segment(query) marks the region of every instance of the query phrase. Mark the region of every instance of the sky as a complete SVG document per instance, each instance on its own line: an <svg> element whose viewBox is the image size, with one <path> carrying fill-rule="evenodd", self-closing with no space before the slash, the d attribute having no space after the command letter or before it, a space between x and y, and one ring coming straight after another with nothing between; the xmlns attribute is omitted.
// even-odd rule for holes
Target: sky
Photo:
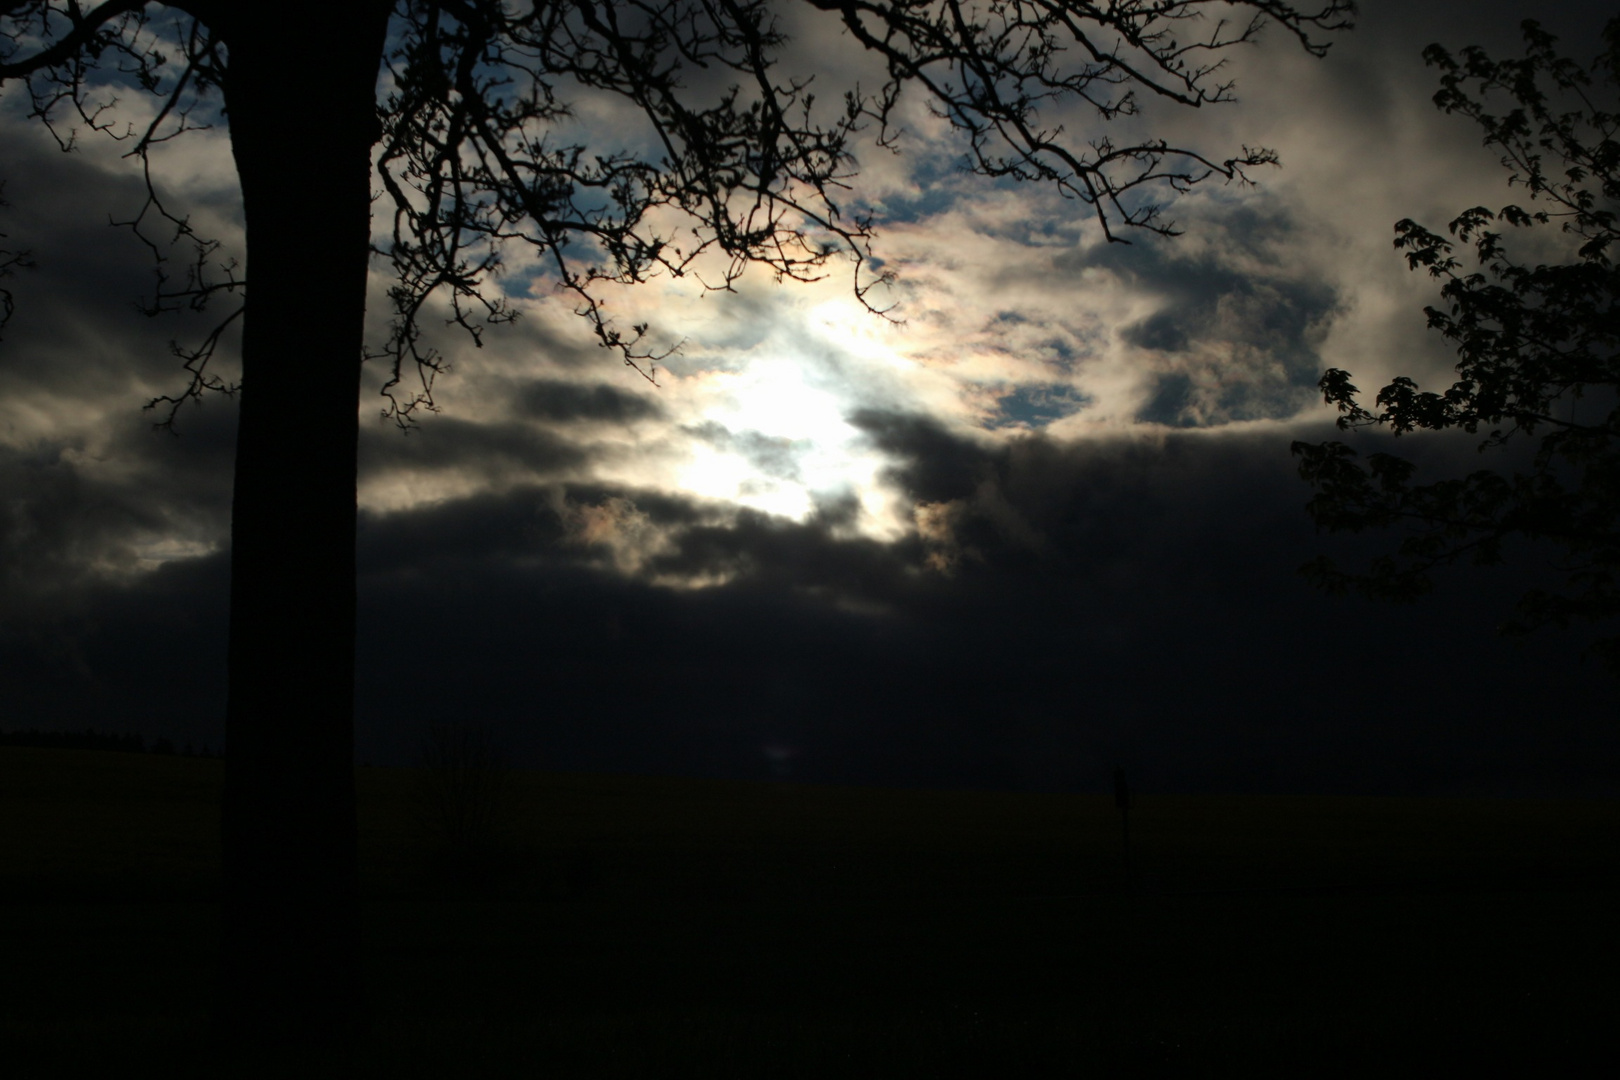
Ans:
<svg viewBox="0 0 1620 1080"><path fill-rule="evenodd" d="M1399 608L1314 592L1297 568L1321 553L1354 562L1392 541L1316 534L1288 444L1335 436L1314 384L1326 367L1348 368L1365 389L1400 374L1443 380L1454 360L1422 315L1436 290L1392 249L1392 223L1407 216L1438 228L1464 208L1514 199L1475 128L1434 108L1428 42L1515 52L1524 3L1366 0L1357 26L1318 61L1277 33L1230 57L1238 101L1193 112L1150 106L1140 122L1168 139L1224 156L1245 144L1274 147L1282 161L1252 188L1206 183L1166 207L1184 235L1109 245L1086 208L1034 187L990 182L959 169L960 145L914 102L898 156L865 146L857 197L878 215L877 253L897 276L883 320L856 303L846 275L790 286L754 272L727 294L664 278L611 297L613 309L677 349L651 383L596 346L570 304L516 260L499 286L522 317L475 348L451 334L437 341L453 365L435 389L440 408L405 434L380 416L382 373L368 368L361 409L357 742L362 761L407 765L430 723L475 723L525 767L865 784L1098 791L1121 763L1144 791L1441 795L1620 795L1614 678L1583 657L1579 632L1506 640L1495 630L1545 557L1450 574L1424 603ZM0 229L38 265L8 281L18 304L0 352L0 726L139 731L201 746L221 744L233 401L217 396L180 412L176 435L154 430L145 402L184 385L169 346L202 324L138 314L153 273L150 253L112 221L139 209L140 181L120 144L88 137L64 156L12 93L0 95ZM231 252L241 233L226 131L192 132L154 154L160 188ZM863 72L837 30L807 8L789 12L793 61L834 86ZM1535 14L1584 60L1605 15L1603 4L1563 2ZM1471 442L1367 435L1363 449L1400 449L1438 470L1476 467ZM1074 111L1071 131L1100 133L1096 119Z"/></svg>

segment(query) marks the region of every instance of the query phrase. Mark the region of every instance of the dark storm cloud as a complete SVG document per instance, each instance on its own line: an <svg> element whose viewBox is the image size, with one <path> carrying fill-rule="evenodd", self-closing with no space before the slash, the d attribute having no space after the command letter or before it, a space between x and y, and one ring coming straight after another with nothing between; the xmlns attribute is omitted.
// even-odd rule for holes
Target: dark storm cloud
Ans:
<svg viewBox="0 0 1620 1080"><path fill-rule="evenodd" d="M0 450L0 504L5 507L0 543L6 606L14 615L25 593L52 592L76 583L87 572L87 565L108 560L132 562L124 552L124 536L133 529L155 529L163 525L159 515L138 501L126 499L123 492L85 482L71 465L62 459L62 447L40 448L30 453Z"/></svg>
<svg viewBox="0 0 1620 1080"><path fill-rule="evenodd" d="M184 389L184 373L169 349L170 342L196 343L230 308L229 296L200 313L183 310L148 319L138 312L154 300L159 254L174 286L183 279L191 250L184 243L169 245L174 229L148 224L146 232L158 247L155 254L128 228L109 224L133 219L147 197L141 178L126 169L107 169L108 146L91 141L85 153L63 154L35 123L0 111L0 134L7 152L0 169L9 208L0 211L0 230L10 234L8 244L31 251L34 267L10 279L18 306L0 354L0 383L8 394L22 388L80 395L99 384L124 390L144 384L156 389L135 401L136 408L152 395ZM238 233L232 205L221 205L221 193L193 185L184 200L196 227L224 243L217 258L229 260ZM221 365L229 370L232 337L227 337Z"/></svg>
<svg viewBox="0 0 1620 1080"><path fill-rule="evenodd" d="M899 470L906 494L920 501L937 502L958 498L971 492L981 479L980 472L988 465L984 449L948 431L936 421L919 415L867 410L851 416L851 423L872 438L878 447L905 462Z"/></svg>
<svg viewBox="0 0 1620 1080"><path fill-rule="evenodd" d="M105 579L68 596L56 595L60 603L47 611L31 611L28 619L0 618L0 687L5 688L0 727L114 731L162 735L197 748L222 746L229 583L228 558L221 554L169 563L152 572L113 582Z"/></svg>
<svg viewBox="0 0 1620 1080"><path fill-rule="evenodd" d="M545 476L578 467L588 456L587 450L560 434L528 423L477 421L447 414L428 418L407 431L388 424L361 424L361 477L362 483L399 468L463 471L483 475L515 471L526 476Z"/></svg>
<svg viewBox="0 0 1620 1080"><path fill-rule="evenodd" d="M1500 52L1521 45L1520 22L1534 18L1548 30L1565 38L1564 45L1575 50L1595 42L1605 20L1615 15L1613 5L1605 0L1561 0L1554 4L1525 3L1521 0L1471 0L1456 2L1415 4L1392 0L1360 0L1361 14L1355 35L1373 38L1373 49L1397 47L1405 41L1440 42L1452 49L1475 43Z"/></svg>
<svg viewBox="0 0 1620 1080"><path fill-rule="evenodd" d="M153 298L155 255L126 228L109 227L109 220L127 220L140 209L146 193L137 177L108 169L104 145L65 155L33 124L21 124L13 113L0 113L0 134L7 151L0 169L10 206L1 226L18 246L32 250L34 266L9 281L18 306L0 349L0 625L11 635L58 637L93 605L94 589L114 590L176 557L192 556L222 544L228 517L235 403L215 395L176 414L177 436L154 429L163 412L142 409L153 397L183 391L187 376L170 349L171 341L196 342L228 308L148 319L138 309ZM228 246L232 236L231 208L206 189L196 188L192 208L199 228L214 228ZM229 377L233 340L227 335L219 366ZM159 253L183 261L186 249L165 250Z"/></svg>
<svg viewBox="0 0 1620 1080"><path fill-rule="evenodd" d="M1195 435L1071 445L1032 437L1001 447L959 441L924 418L870 414L858 421L895 460L896 477L916 499L946 504L935 531L885 544L841 532L838 507L803 523L620 488L528 490L368 520L363 543L363 724L373 753L403 753L423 722L460 715L491 723L534 760L565 767L766 775L765 745L794 746L802 779L1052 787L1092 785L1112 760L1127 760L1147 784L1160 788L1508 793L1605 790L1616 752L1600 677L1571 657L1571 638L1505 643L1492 630L1519 579L1501 574L1455 579L1431 605L1397 610L1312 593L1294 568L1324 548L1299 509L1306 495L1278 436L1218 440ZM634 508L660 540L638 577L593 562L554 508L615 501ZM649 585L651 579L725 582L694 590ZM1566 687L1556 713L1541 707L1550 683ZM957 553L945 574L929 559L947 545ZM1371 550L1337 543L1341 555Z"/></svg>
<svg viewBox="0 0 1620 1080"><path fill-rule="evenodd" d="M92 460L82 439L41 440L25 448L0 448L0 570L0 622L36 605L75 607L73 591L100 575L138 574L163 558L168 543L210 546L221 541L230 501L228 466L234 431L234 412L218 402L183 412L181 437L159 432L135 406L94 445Z"/></svg>
<svg viewBox="0 0 1620 1080"><path fill-rule="evenodd" d="M666 414L663 406L645 395L633 394L604 383L580 384L551 379L535 379L522 386L514 396L514 411L532 419L557 422L586 421L621 424L661 418Z"/></svg>
<svg viewBox="0 0 1620 1080"><path fill-rule="evenodd" d="M1001 445L959 439L926 418L874 413L857 417L912 500L936 506L932 526L888 544L851 534L852 507L834 501L802 523L658 492L607 485L532 485L363 518L361 531L360 754L371 760L407 760L425 723L459 717L490 724L523 761L563 768L769 776L765 747L792 747L801 780L1040 787L1096 787L1114 760L1126 761L1148 790L1611 793L1617 749L1602 678L1572 658L1573 638L1546 637L1515 646L1492 631L1517 579L1502 574L1456 578L1430 605L1389 609L1311 592L1294 568L1324 548L1300 510L1306 494L1278 433L1238 438L1191 434L1071 444L1032 436ZM222 565L218 556L171 563L156 573L89 591L81 613L45 632L8 632L5 678L54 673L15 700L13 725L101 716L101 726L147 727L198 742L218 740L214 684L153 689L163 673L212 662L222 624ZM604 537L579 530L578 508L610 508L647 554L634 575L597 556Z"/></svg>
<svg viewBox="0 0 1620 1080"><path fill-rule="evenodd" d="M960 442L928 419L870 412L853 418L895 462L893 477L917 501L949 507L938 541L971 553L958 568L964 577L1002 590L1043 589L1055 581L1097 596L1112 593L1144 605L1157 596L1170 606L1210 591L1199 575L1228 588L1234 574L1257 574L1269 582L1262 595L1297 592L1289 556L1310 534L1300 507L1307 493L1293 476L1285 441L1276 434L1250 437L1123 437L1070 444L1033 435L996 448Z"/></svg>
<svg viewBox="0 0 1620 1080"><path fill-rule="evenodd" d="M358 562L365 574L378 581L393 575L413 581L448 565L502 567L545 563L568 564L589 562L589 550L572 544L564 511L570 500L577 505L598 505L612 498L630 499L638 512L660 529L685 530L716 518L716 508L704 507L682 497L649 490L631 490L592 484L526 484L499 492L485 492L392 513L365 513L361 518Z"/></svg>
<svg viewBox="0 0 1620 1080"><path fill-rule="evenodd" d="M749 591L812 597L817 604L836 609L841 602L874 611L891 611L913 588L905 573L914 566L918 549L914 543L888 544L840 531L849 525L859 506L833 501L803 524L745 509L727 520L701 523L671 538L669 549L654 556L648 566L654 573L693 580L722 574Z"/></svg>

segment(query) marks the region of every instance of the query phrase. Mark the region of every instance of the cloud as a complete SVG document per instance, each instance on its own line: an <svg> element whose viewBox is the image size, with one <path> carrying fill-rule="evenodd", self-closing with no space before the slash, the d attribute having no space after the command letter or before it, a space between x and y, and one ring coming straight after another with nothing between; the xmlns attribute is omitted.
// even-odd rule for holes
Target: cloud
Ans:
<svg viewBox="0 0 1620 1080"><path fill-rule="evenodd" d="M557 422L584 421L621 425L663 417L665 408L649 395L632 393L606 383L579 384L553 379L540 378L531 381L517 393L516 410L535 420Z"/></svg>
<svg viewBox="0 0 1620 1080"><path fill-rule="evenodd" d="M360 468L363 504L371 506L402 506L418 499L440 498L474 489L527 483L576 471L588 458L588 449L556 432L526 423L477 422L453 416L438 416L406 431L376 423L362 425Z"/></svg>
<svg viewBox="0 0 1620 1080"><path fill-rule="evenodd" d="M1513 575L1454 582L1435 606L1390 610L1312 593L1293 571L1326 543L1311 532L1282 432L1168 432L1073 443L1033 434L1004 440L954 433L928 417L873 413L859 420L914 512L906 535L883 542L849 528L859 510L833 499L804 522L656 490L573 483L509 487L363 516L360 540L361 756L402 761L425 722L468 714L497 727L529 762L567 768L768 776L767 744L799 747L794 774L807 780L1062 788L1103 783L1110 760L1126 757L1145 790L1598 791L1616 755L1605 693L1552 638L1517 647L1494 637L1491 617L1515 585ZM214 555L81 587L76 615L49 632L8 630L6 678L37 669L12 723L95 716L98 727L158 723L149 687L171 664L208 662L222 626L222 564ZM178 696L162 725L188 725L196 742L219 738L208 683ZM1531 728L1506 719L1535 711L1547 679L1564 686L1557 716Z"/></svg>
<svg viewBox="0 0 1620 1080"><path fill-rule="evenodd" d="M1322 367L1349 367L1364 387L1397 372L1441 377L1455 360L1422 327L1433 283L1408 273L1388 242L1397 217L1442 223L1463 206L1506 199L1500 173L1467 124L1434 111L1418 49L1461 24L1512 51L1507 7L1378 3L1322 63L1278 39L1236 58L1240 104L1185 113L1149 108L1155 130L1196 147L1276 146L1286 163L1256 190L1202 186L1174 206L1184 237L1107 246L1084 208L1039 189L964 175L938 120L908 98L903 156L861 148L864 204L883 213L878 252L899 275L891 323L854 302L844 264L801 288L749 274L729 293L664 279L609 296L613 311L679 348L653 386L596 346L569 303L517 261L507 283L522 319L473 343L429 327L454 370L435 387L440 408L407 436L378 418L382 372L368 365L361 404L361 755L403 761L424 722L470 712L501 726L533 764L770 776L769 747L794 746L796 776L831 781L1067 788L1103 782L1109 761L1127 758L1150 790L1614 791L1608 689L1574 659L1575 637L1505 644L1491 630L1522 577L1515 570L1457 579L1432 606L1392 611L1311 593L1293 569L1321 550L1364 556L1382 541L1315 537L1286 448L1290 437L1331 435L1311 388ZM139 318L132 305L150 286L148 253L103 221L138 208L141 191L114 147L61 156L5 111L10 232L42 265L12 280L20 310L0 351L0 505L4 510L0 669L15 724L96 724L218 739L234 403L216 398L182 412L179 439L153 433L141 404L182 384L167 345L204 324ZM166 160L186 196L229 241L235 214L218 135ZM787 16L825 84L866 69L830 22L801 4ZM1476 461L1470 446L1444 441L1404 443L1436 467ZM1568 4L1548 16L1577 28L1597 10Z"/></svg>
<svg viewBox="0 0 1620 1080"><path fill-rule="evenodd" d="M656 492L584 487L509 492L369 519L362 548L367 683L380 692L378 657L399 655L408 625L435 626L432 663L411 666L411 695L368 721L370 745L387 745L392 727L453 709L477 709L540 759L571 767L646 767L765 776L761 745L794 744L800 777L825 780L1059 786L1100 782L1108 755L1129 755L1148 787L1423 791L1522 790L1598 783L1597 764L1614 758L1602 693L1556 640L1516 646L1494 637L1492 618L1519 581L1512 574L1454 582L1436 606L1392 610L1313 594L1293 569L1324 547L1298 509L1305 496L1277 431L1184 432L1070 443L1032 434L1003 442L956 436L931 419L887 414L860 418L917 512L908 535L888 543L850 532L847 503L802 522ZM1555 738L1491 718L1530 710L1553 671L1572 690ZM1571 771L1560 744L1585 746L1589 762ZM1473 738L1457 742L1456 717L1480 717ZM1495 671L1497 678L1457 681L1456 670ZM1332 541L1341 555L1370 548Z"/></svg>
<svg viewBox="0 0 1620 1080"><path fill-rule="evenodd" d="M800 479L801 472L797 459L800 453L811 448L808 440L794 440L766 435L757 431L735 433L716 421L707 421L690 429L690 433L704 443L737 454L764 475L788 481Z"/></svg>

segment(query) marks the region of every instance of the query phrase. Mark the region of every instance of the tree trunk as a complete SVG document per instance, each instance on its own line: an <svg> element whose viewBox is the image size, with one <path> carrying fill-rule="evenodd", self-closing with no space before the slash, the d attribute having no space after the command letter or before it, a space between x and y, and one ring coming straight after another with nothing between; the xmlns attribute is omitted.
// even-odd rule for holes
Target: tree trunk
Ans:
<svg viewBox="0 0 1620 1080"><path fill-rule="evenodd" d="M220 30L229 50L225 97L233 151L242 186L248 249L248 289L232 521L226 772L222 825L225 882L216 1031L235 1046L265 1049L350 1036L365 1022L357 883L353 732L357 412L370 238L370 151L377 135L374 92L390 4L283 2L233 5Z"/></svg>

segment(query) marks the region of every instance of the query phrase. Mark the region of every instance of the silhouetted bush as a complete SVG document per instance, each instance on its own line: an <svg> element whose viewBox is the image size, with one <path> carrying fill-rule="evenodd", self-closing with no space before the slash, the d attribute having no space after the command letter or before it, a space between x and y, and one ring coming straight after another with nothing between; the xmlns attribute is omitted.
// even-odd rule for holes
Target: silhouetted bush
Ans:
<svg viewBox="0 0 1620 1080"><path fill-rule="evenodd" d="M82 731L51 731L35 729L0 731L0 746L11 746L45 748L59 748L141 753L149 751L143 736L135 733L112 734L86 729Z"/></svg>
<svg viewBox="0 0 1620 1080"><path fill-rule="evenodd" d="M79 731L44 730L31 728L11 731L0 730L0 746L11 746L35 748L52 748L137 753L176 754L176 747L170 739L160 737L148 744L145 736L138 733L109 733L86 729ZM182 756L214 759L222 757L206 743L199 752L188 741Z"/></svg>
<svg viewBox="0 0 1620 1080"><path fill-rule="evenodd" d="M515 792L507 757L487 729L464 723L430 725L419 747L418 760L419 772L412 799L414 816L427 838L432 870L441 881L459 887L484 888L510 876L514 867L511 828L515 810Z"/></svg>

